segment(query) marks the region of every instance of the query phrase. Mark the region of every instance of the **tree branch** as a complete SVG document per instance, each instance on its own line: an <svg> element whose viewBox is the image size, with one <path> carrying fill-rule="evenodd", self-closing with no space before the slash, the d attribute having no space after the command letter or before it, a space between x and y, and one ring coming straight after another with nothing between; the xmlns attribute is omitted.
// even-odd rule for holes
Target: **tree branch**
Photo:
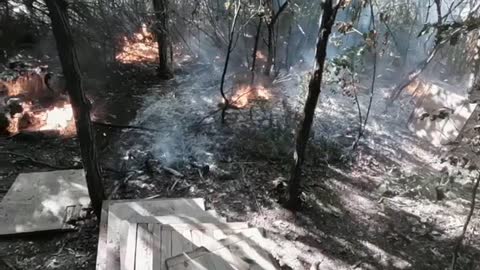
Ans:
<svg viewBox="0 0 480 270"><path fill-rule="evenodd" d="M271 21L270 24L273 25L277 22L276 21L281 13L285 10L288 5L289 1L290 0L286 0L282 6L281 5L277 13L273 16Z"/></svg>

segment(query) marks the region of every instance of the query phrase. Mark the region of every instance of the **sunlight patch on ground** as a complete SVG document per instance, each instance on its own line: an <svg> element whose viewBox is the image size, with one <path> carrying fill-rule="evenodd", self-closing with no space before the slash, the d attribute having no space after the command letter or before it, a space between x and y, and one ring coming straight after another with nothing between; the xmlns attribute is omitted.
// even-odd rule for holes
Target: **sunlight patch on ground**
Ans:
<svg viewBox="0 0 480 270"><path fill-rule="evenodd" d="M385 267L385 269L406 269L411 267L413 265L407 261L403 259L396 256L390 254L385 251L377 246L369 242L365 241L360 241L361 244L367 249L371 256L372 256L376 259L378 263Z"/></svg>
<svg viewBox="0 0 480 270"><path fill-rule="evenodd" d="M334 206L335 205L328 204L324 204L321 200L317 199L315 201L317 205L318 208L322 211L336 216L339 217L343 216L345 214L339 208Z"/></svg>

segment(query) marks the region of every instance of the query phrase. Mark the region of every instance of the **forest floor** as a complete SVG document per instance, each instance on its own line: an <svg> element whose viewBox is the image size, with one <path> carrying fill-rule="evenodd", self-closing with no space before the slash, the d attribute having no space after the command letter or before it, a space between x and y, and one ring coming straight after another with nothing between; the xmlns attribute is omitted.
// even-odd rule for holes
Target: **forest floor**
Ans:
<svg viewBox="0 0 480 270"><path fill-rule="evenodd" d="M401 123L404 118L399 107L387 116L382 115L382 93L376 96L369 129L354 155L349 150L355 136L357 117L353 100L338 93L324 91L317 115L313 137L308 153L302 179L304 186L304 209L296 214L281 208L279 200L284 194L289 171L295 114L299 107L297 92L302 76L287 76L280 82L271 84L271 100L253 101L251 109L228 110L225 125L220 124L218 111L218 70L199 64L192 63L181 68L173 81L157 82L152 68L122 68L110 75L108 87L99 91L88 91L94 103L94 119L104 122L142 126L156 131L97 126L97 134L104 177L110 199L162 197L203 197L208 203L207 207L214 209L231 221L245 221L254 226L265 228L275 244L270 251L286 269L446 269L449 265L456 237L460 232L469 208L471 180L449 165L440 163L440 151L409 134ZM0 269L95 269L97 234L96 219L92 217L77 223L78 231L0 240ZM17 152L59 167L75 167L79 156L77 141L71 138L26 138L0 139L0 152ZM18 157L0 155L0 193L5 194L19 172L47 171L52 169ZM462 249L459 269L479 269L480 241L480 221L474 217ZM446 198L439 198L438 189L447 177L456 177L443 193ZM162 170L165 165L183 174L176 176Z"/></svg>

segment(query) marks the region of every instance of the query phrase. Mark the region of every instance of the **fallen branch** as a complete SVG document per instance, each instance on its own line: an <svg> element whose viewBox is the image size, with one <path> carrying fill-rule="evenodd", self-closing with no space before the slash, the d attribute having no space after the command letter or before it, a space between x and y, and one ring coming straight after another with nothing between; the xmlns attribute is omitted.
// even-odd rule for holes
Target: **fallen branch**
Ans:
<svg viewBox="0 0 480 270"><path fill-rule="evenodd" d="M162 169L167 172L175 176L183 178L184 176L183 174L169 167L163 166L161 166Z"/></svg>
<svg viewBox="0 0 480 270"><path fill-rule="evenodd" d="M91 123L98 126L102 126L111 128L126 129L135 129L153 132L158 132L158 130L144 127L132 125L123 125L108 123L96 121L92 121Z"/></svg>
<svg viewBox="0 0 480 270"><path fill-rule="evenodd" d="M458 257L459 250L461 246L467 230L469 224L473 215L475 208L476 201L476 197L478 190L480 182L480 176L478 176L472 191L472 195L471 202L470 210L468 214L461 234L454 248L452 261L451 266L451 270L455 270Z"/></svg>
<svg viewBox="0 0 480 270"><path fill-rule="evenodd" d="M18 153L6 151L0 151L0 155L11 155L19 157L26 159L32 163L43 166L48 167L54 169L62 170L73 169L77 169L84 168L81 166L76 166L66 167L54 165L46 162L40 161L26 155Z"/></svg>

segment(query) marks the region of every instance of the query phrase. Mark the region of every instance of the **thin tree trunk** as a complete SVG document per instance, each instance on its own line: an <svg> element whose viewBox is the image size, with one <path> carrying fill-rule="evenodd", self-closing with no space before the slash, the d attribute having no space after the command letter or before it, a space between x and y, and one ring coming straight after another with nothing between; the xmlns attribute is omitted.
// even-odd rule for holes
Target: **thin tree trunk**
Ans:
<svg viewBox="0 0 480 270"><path fill-rule="evenodd" d="M267 62L265 66L264 73L264 75L269 76L270 74L273 63L273 25L270 23L271 24L267 24L267 33L268 37L267 38Z"/></svg>
<svg viewBox="0 0 480 270"><path fill-rule="evenodd" d="M290 69L289 65L290 60L289 58L290 48L290 44L292 33L293 23L295 22L291 21L289 25L288 34L287 40L285 48L285 58L284 62L285 68L286 69L288 73Z"/></svg>
<svg viewBox="0 0 480 270"><path fill-rule="evenodd" d="M83 88L81 74L79 69L77 53L75 48L71 31L67 16L67 3L62 0L45 0L49 11L58 52L62 67L66 80L68 93L72 104L77 132L80 145L83 164L86 174L86 180L92 206L97 217L100 217L102 201L105 197L104 193L104 189L97 160L97 155L95 141L95 135L91 126L90 111L91 105L85 95Z"/></svg>
<svg viewBox="0 0 480 270"><path fill-rule="evenodd" d="M221 113L221 122L224 123L225 121L226 110L227 110L230 104L228 99L226 96L224 89L225 79L228 68L230 57L231 55L233 42L235 33L235 29L237 21L241 6L241 2L240 1L236 4L235 11L230 31L227 49L227 53L223 71L222 74L220 86L220 92L225 103Z"/></svg>
<svg viewBox="0 0 480 270"><path fill-rule="evenodd" d="M10 21L10 7L9 2L8 0L4 0L5 2L4 1L5 6L5 10L4 25L6 29L8 29Z"/></svg>
<svg viewBox="0 0 480 270"><path fill-rule="evenodd" d="M275 26L278 19L280 15L286 8L288 6L289 0L286 0L282 6L280 6L278 12L275 13L274 9L273 2L274 1L270 0L270 2L265 2L269 5L268 9L269 8L271 12L271 20L266 22L267 26L268 37L267 38L267 62L265 67L264 74L269 77L273 64L274 64L274 54L275 46L274 42Z"/></svg>
<svg viewBox="0 0 480 270"><path fill-rule="evenodd" d="M309 84L307 97L301 122L296 137L296 143L293 162L291 168L289 183L289 198L286 206L291 209L299 209L301 205L300 196L301 191L300 188L301 172L310 132L314 117L316 107L321 90L321 86L323 77L324 64L326 59L328 40L332 30L338 10L343 1L341 0L337 5L333 6L332 0L325 0L323 7L323 12L320 30L316 50L316 65L315 70Z"/></svg>
<svg viewBox="0 0 480 270"><path fill-rule="evenodd" d="M252 57L251 76L250 86L252 86L254 84L255 78L255 72L257 56L258 46L260 34L261 34L262 18L259 18L259 23L258 21L257 29L256 33L254 46L253 50Z"/></svg>
<svg viewBox="0 0 480 270"><path fill-rule="evenodd" d="M352 147L352 150L355 151L361 138L364 136L364 132L366 128L371 110L372 105L373 101L375 86L377 74L377 39L376 35L377 31L376 28L375 17L372 0L369 1L371 20L370 24L372 28L371 33L373 40L373 71L370 89L369 101L367 109L365 116L364 123L360 123L361 125L359 132L355 141ZM358 108L360 108L358 102L358 98L355 92L355 97L357 104Z"/></svg>
<svg viewBox="0 0 480 270"><path fill-rule="evenodd" d="M168 23L168 0L153 0L153 4L157 22L156 25L156 34L159 52L159 62L158 73L161 79L169 79L173 77L173 74L171 70L169 59L169 41L168 30L169 32Z"/></svg>

